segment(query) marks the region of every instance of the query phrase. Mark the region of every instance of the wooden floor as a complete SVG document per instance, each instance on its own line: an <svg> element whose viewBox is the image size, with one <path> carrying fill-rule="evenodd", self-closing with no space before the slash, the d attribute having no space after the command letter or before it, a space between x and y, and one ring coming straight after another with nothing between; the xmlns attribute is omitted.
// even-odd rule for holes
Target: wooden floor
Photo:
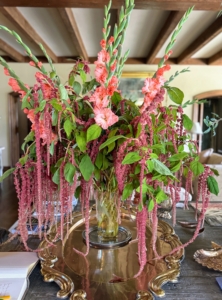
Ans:
<svg viewBox="0 0 222 300"><path fill-rule="evenodd" d="M13 180L13 176L11 176L7 178L1 183L0 184L0 228L2 228L9 229L15 222L18 218L18 201L15 190Z"/></svg>

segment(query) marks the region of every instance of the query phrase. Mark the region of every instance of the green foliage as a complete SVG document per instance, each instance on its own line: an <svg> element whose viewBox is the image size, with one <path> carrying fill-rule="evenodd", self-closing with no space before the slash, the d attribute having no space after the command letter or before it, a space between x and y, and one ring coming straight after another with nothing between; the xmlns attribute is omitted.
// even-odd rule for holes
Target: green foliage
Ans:
<svg viewBox="0 0 222 300"><path fill-rule="evenodd" d="M204 131L204 133L209 133L211 131L213 136L217 135L216 134L216 128L217 128L219 123L222 119L222 118L220 118L218 114L214 113L212 113L214 117L210 119L208 115L204 120L205 125L208 127L207 130Z"/></svg>
<svg viewBox="0 0 222 300"><path fill-rule="evenodd" d="M90 126L87 130L87 135L86 133L87 138L87 142L89 142L96 139L100 137L102 130L100 126L96 124L94 124Z"/></svg>
<svg viewBox="0 0 222 300"><path fill-rule="evenodd" d="M142 157L136 152L130 152L132 153L128 153L125 157L122 162L123 165L128 164L133 164L133 163L138 161L141 160Z"/></svg>
<svg viewBox="0 0 222 300"><path fill-rule="evenodd" d="M184 97L184 93L178 88L174 87L168 87L167 85L166 90L167 88L167 92L171 100L175 103L181 105L183 101Z"/></svg>
<svg viewBox="0 0 222 300"><path fill-rule="evenodd" d="M15 168L12 168L8 170L4 172L4 173L0 178L0 183L11 174L14 172Z"/></svg>
<svg viewBox="0 0 222 300"><path fill-rule="evenodd" d="M64 168L64 175L66 180L70 183L74 182L73 181L73 178L76 170L75 166L69 162L67 162Z"/></svg>
<svg viewBox="0 0 222 300"><path fill-rule="evenodd" d="M186 130L190 131L191 130L193 125L193 121L185 114L183 114L183 125Z"/></svg>
<svg viewBox="0 0 222 300"><path fill-rule="evenodd" d="M177 176L183 167L184 176L188 176L190 169L196 177L204 172L204 167L198 160L196 145L189 140L189 153L184 152L184 146L187 142L188 137L184 129L191 130L193 124L191 119L181 109L198 102L196 100L184 102L184 94L179 88L168 86L180 73L188 73L188 68L175 72L161 88L153 87L159 79L164 69L168 69L165 63L178 35L192 8L187 11L175 30L165 51L165 57L159 62L159 67L163 67L162 71L154 74L150 84L151 94L146 99L151 98L152 91L158 98L164 88L174 103L171 107L165 107L151 99L151 107L147 106L143 112L143 105L139 105L129 99L123 98L116 85L112 93L113 83L109 87L109 82L111 78L115 81L121 77L122 70L129 53L121 54L125 34L131 12L134 6L134 0L126 0L125 7L120 7L118 22L114 27L114 33L110 33L111 7L111 0L105 8L105 12L103 36L105 50L108 58L104 65L107 70L105 84L96 76L97 80L87 75L88 63L81 59L76 60L65 83L61 83L51 59L47 54L43 46L39 45L49 63L51 70L47 72L18 34L0 25L0 29L10 33L24 49L43 80L44 90L40 84L35 96L38 100L32 96L36 91L26 86L10 67L4 59L0 57L0 64L7 69L10 76L14 79L25 95L22 100L22 107L31 119L38 118L39 124L40 145L43 154L39 161L35 151L40 146L36 142L35 127L35 122L32 130L25 139L22 147L24 154L20 159L20 163L23 169L30 160L35 166L37 161L47 171L48 158L50 158L50 179L60 188L60 177L65 178L68 188L72 186L74 178L78 175L78 180L92 181L95 186L102 191L107 189L116 192L118 188L118 179L121 184L120 194L123 200L129 199L134 192L138 193L142 192L141 201L137 208L141 211L144 205L150 211L158 204L167 199L168 196L159 186L174 184L178 182ZM216 114L213 119L206 118L205 123L214 133L220 119ZM208 189L213 193L218 194L217 184L213 177L208 177ZM100 113L98 122L96 109L105 109L112 112L112 115ZM103 126L101 123L113 118L114 113L116 120L112 125ZM75 197L79 197L81 190L81 185L75 190ZM107 95L101 94L95 96L99 86ZM0 180L2 180L15 170L11 169L2 176ZM47 122L51 122L50 129L44 130ZM183 130L179 130L183 119Z"/></svg>
<svg viewBox="0 0 222 300"><path fill-rule="evenodd" d="M190 165L190 167L192 171L195 176L198 176L204 172L204 167L200 162L196 161L192 161Z"/></svg>
<svg viewBox="0 0 222 300"><path fill-rule="evenodd" d="M219 189L218 184L214 177L212 176L208 176L207 180L207 184L210 192L216 195L220 194L219 193Z"/></svg>
<svg viewBox="0 0 222 300"><path fill-rule="evenodd" d="M107 142L104 142L101 146L100 144L99 150L105 149L104 148L117 140L121 138L125 138L125 137L121 135L116 135L118 136L113 136L110 138L105 141Z"/></svg>
<svg viewBox="0 0 222 300"><path fill-rule="evenodd" d="M86 181L90 181L88 180L90 179L92 175L94 170L94 166L89 156L88 155L84 155L82 158L80 163L79 166L80 171Z"/></svg>

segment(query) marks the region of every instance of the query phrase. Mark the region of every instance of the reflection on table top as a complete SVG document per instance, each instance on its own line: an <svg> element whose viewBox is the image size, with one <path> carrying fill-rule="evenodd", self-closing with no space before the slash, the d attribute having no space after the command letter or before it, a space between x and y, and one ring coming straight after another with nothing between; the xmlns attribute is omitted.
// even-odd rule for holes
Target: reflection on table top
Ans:
<svg viewBox="0 0 222 300"><path fill-rule="evenodd" d="M179 278L178 283L169 283L164 286L164 290L166 293L165 299L170 300L217 300L222 299L222 293L216 281L215 277L222 276L221 272L208 269L197 263L193 257L194 253L199 249L207 249L211 248L211 240L222 246L222 227L212 227L205 223L205 231L199 235L195 241L185 249L185 257L181 265L181 275ZM40 264L38 264L30 276L30 286L24 300L38 299L51 300L57 299L55 295L60 288L54 283L45 283L40 272ZM182 243L187 242L192 237L193 231L192 229L182 227L177 223L174 228ZM192 208L189 210L177 209L177 220L190 221L194 221L194 212ZM0 251L18 251L22 249L18 242L14 241L11 244L0 248ZM30 237L29 242L30 246L37 247L38 243L38 239L35 237ZM171 223L170 219L165 221ZM97 300L104 300L102 299L94 299ZM93 299L87 299L88 300L95 300Z"/></svg>

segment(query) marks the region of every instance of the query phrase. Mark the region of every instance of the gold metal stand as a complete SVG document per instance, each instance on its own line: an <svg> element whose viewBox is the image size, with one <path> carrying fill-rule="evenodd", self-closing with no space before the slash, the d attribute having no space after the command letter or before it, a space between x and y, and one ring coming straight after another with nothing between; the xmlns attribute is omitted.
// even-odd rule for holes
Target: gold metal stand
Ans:
<svg viewBox="0 0 222 300"><path fill-rule="evenodd" d="M159 297L164 297L165 293L161 286L168 282L176 282L180 272L180 262L184 254L183 249L171 255L168 255L173 249L181 244L173 229L166 222L159 220L158 227L158 236L156 244L157 251L161 259L156 259L151 246L152 230L149 225L149 220L147 220L146 242L147 252L147 263L140 277L134 278L139 269L137 253L136 226L136 215L122 209L122 226L131 232L132 236L132 240L126 245L122 247L113 249L103 249L91 248L87 257L77 253L74 249L86 253L86 247L82 237L82 233L85 228L83 219L79 212L73 214L73 223L64 225L64 230L65 238L63 244L60 239L53 243L53 246L48 246L46 241L43 241L40 246L43 250L39 254L41 261L41 271L45 281L49 282L54 281L59 285L60 289L56 296L60 298L66 298L70 296L70 300L96 300L100 299L113 300L150 300L155 299L155 295ZM96 226L96 220L95 211L90 211L90 226ZM55 233L55 228L49 233L49 240L53 240Z"/></svg>

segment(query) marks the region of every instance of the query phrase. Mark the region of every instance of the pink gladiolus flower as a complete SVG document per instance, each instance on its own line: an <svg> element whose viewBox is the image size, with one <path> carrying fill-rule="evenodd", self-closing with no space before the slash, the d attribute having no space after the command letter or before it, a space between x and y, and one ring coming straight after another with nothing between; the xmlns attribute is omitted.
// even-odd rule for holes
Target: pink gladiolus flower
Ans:
<svg viewBox="0 0 222 300"><path fill-rule="evenodd" d="M10 78L8 82L9 86L10 85L14 92L19 92L21 89L16 79L12 78Z"/></svg>
<svg viewBox="0 0 222 300"><path fill-rule="evenodd" d="M35 67L36 65L32 60L31 62L30 60L29 65Z"/></svg>
<svg viewBox="0 0 222 300"><path fill-rule="evenodd" d="M10 76L9 70L8 69L4 67L4 73L6 76Z"/></svg>
<svg viewBox="0 0 222 300"><path fill-rule="evenodd" d="M104 84L106 81L108 74L108 72L105 66L101 64L99 64L96 66L95 73L95 77L98 82L102 84Z"/></svg>
<svg viewBox="0 0 222 300"><path fill-rule="evenodd" d="M107 95L106 89L105 88L101 86L102 87L98 87L90 98L89 101L94 103L95 107L100 108L104 108L108 106L109 102Z"/></svg>
<svg viewBox="0 0 222 300"><path fill-rule="evenodd" d="M101 50L98 54L98 59L99 60L95 61L96 66L98 64L104 64L109 62L110 61L110 57L109 53L105 50Z"/></svg>
<svg viewBox="0 0 222 300"><path fill-rule="evenodd" d="M163 66L164 67L158 69L156 74L158 75L156 76L162 76L163 75L165 71L167 71L171 69L170 65L167 65Z"/></svg>
<svg viewBox="0 0 222 300"><path fill-rule="evenodd" d="M42 66L42 62L38 62L38 64L37 64L40 69Z"/></svg>
<svg viewBox="0 0 222 300"><path fill-rule="evenodd" d="M42 73L41 72L37 72L36 71L35 76L38 80L39 77L40 80L44 80L45 79Z"/></svg>
<svg viewBox="0 0 222 300"><path fill-rule="evenodd" d="M118 78L116 76L112 76L112 77L109 82L108 85L107 90L107 94L111 96L113 95L114 91L118 90L117 89L118 83Z"/></svg>
<svg viewBox="0 0 222 300"><path fill-rule="evenodd" d="M112 35L108 41L108 44L112 44L114 41L114 37Z"/></svg>
<svg viewBox="0 0 222 300"><path fill-rule="evenodd" d="M153 97L155 96L157 91L160 89L161 85L161 84L157 78L149 78L145 79L144 83L144 87L142 89L142 93L145 94L149 93L149 96Z"/></svg>
<svg viewBox="0 0 222 300"><path fill-rule="evenodd" d="M102 49L105 49L106 47L106 42L103 38L103 40L101 40L100 45Z"/></svg>
<svg viewBox="0 0 222 300"><path fill-rule="evenodd" d="M113 73L115 71L117 62L116 59L112 65L111 65L110 69Z"/></svg>
<svg viewBox="0 0 222 300"><path fill-rule="evenodd" d="M114 124L118 121L119 118L111 111L112 110L108 108L104 108L100 109L96 108L94 109L95 117L96 118L94 118L97 124L99 125L104 129L108 129L108 127Z"/></svg>

